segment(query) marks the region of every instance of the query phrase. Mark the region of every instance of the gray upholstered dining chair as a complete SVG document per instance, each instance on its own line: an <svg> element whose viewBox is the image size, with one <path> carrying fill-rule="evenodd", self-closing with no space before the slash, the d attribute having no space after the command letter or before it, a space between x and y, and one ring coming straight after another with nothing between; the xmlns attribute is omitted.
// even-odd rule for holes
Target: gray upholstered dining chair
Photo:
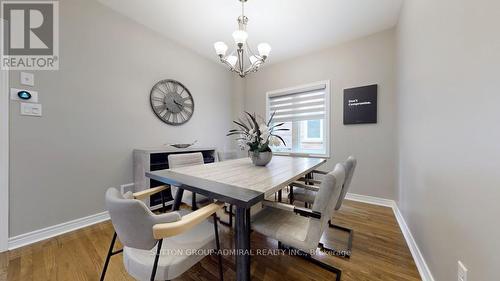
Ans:
<svg viewBox="0 0 500 281"><path fill-rule="evenodd" d="M215 249L219 259L219 279L223 280L222 265L222 258L219 253L220 247L216 213L224 204L219 202L213 203L181 217L181 212L173 212L157 215L151 212L143 202L139 200L166 189L165 185L136 193L129 193L122 195L116 188L108 188L105 197L105 201L115 232L106 259L100 280L104 280L105 275L111 256L123 252L123 260L126 271L134 278L140 280L170 280L179 276L198 262ZM117 236L125 247L121 250L114 251L114 246ZM211 216L215 219L212 226L206 219Z"/></svg>
<svg viewBox="0 0 500 281"><path fill-rule="evenodd" d="M235 159L239 158L238 157L238 153L235 151L217 151L218 161L225 161Z"/></svg>
<svg viewBox="0 0 500 281"><path fill-rule="evenodd" d="M262 210L252 218L252 229L270 238L276 239L280 248L290 247L301 251L302 256L312 261L316 264L332 272L336 273L336 280L339 281L341 276L341 271L334 267L314 258L311 253L315 252L319 245L320 240L329 220L332 216L334 212L334 207L340 196L341 188L345 178L345 169L343 165L337 164L332 172L325 175L320 188L314 202L312 209L308 209L273 201L263 201L264 209Z"/></svg>
<svg viewBox="0 0 500 281"><path fill-rule="evenodd" d="M204 164L203 156L201 152L197 152L195 153L190 153L172 154L168 155L168 163L170 169L196 165L200 165ZM196 210L200 205L205 205L211 202L208 197L185 190L182 197L181 202L186 204L192 208L192 210ZM175 196L178 191L178 187L172 185L171 187L172 196Z"/></svg>
<svg viewBox="0 0 500 281"><path fill-rule="evenodd" d="M291 193L289 195L290 201L293 205L293 201L299 201L304 202L306 207L314 204L315 199L318 195L318 191L320 188L321 181L313 178L313 175L308 177L304 177L299 179L300 182L295 182L290 185L291 189ZM343 183L341 193L339 199L336 203L335 210L339 210L340 209L348 191L357 164L357 160L353 156L349 156L347 160L342 163L346 172L345 182ZM352 251L352 241L354 233L352 229L334 224L330 220L328 223L329 227L341 230L349 233L348 240L348 245L346 251L338 251L332 250L336 255L349 258ZM326 172L318 171L315 170L311 173L322 174L326 174Z"/></svg>

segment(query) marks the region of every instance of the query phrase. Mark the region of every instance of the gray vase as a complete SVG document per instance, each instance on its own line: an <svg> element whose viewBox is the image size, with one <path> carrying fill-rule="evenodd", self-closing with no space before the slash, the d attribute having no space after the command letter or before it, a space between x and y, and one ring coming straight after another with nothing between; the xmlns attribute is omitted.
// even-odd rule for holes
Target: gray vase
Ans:
<svg viewBox="0 0 500 281"><path fill-rule="evenodd" d="M265 166L271 161L272 157L272 152L255 152L249 151L249 156L251 159L253 164L257 166Z"/></svg>

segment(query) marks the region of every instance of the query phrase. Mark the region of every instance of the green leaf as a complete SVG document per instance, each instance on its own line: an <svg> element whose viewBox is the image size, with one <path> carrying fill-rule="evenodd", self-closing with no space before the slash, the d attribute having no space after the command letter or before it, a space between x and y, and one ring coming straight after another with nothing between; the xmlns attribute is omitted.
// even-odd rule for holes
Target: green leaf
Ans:
<svg viewBox="0 0 500 281"><path fill-rule="evenodd" d="M269 120L267 124L268 128L269 127L275 114L276 114L276 111L274 111L271 115Z"/></svg>
<svg viewBox="0 0 500 281"><path fill-rule="evenodd" d="M234 121L232 122L236 124L246 131L249 131L248 127L244 124L237 121Z"/></svg>
<svg viewBox="0 0 500 281"><path fill-rule="evenodd" d="M272 132L277 128L280 127L286 123L280 123L275 125L274 125L270 127L269 131Z"/></svg>
<svg viewBox="0 0 500 281"><path fill-rule="evenodd" d="M282 137L278 135L272 134L270 135L274 136L278 138L283 142L284 146L286 146L286 143Z"/></svg>
<svg viewBox="0 0 500 281"><path fill-rule="evenodd" d="M248 135L248 132L243 130L233 129L229 131L230 133L234 132L238 132L239 133Z"/></svg>
<svg viewBox="0 0 500 281"><path fill-rule="evenodd" d="M273 128L281 126L285 124L284 122L276 124L272 126L270 127Z"/></svg>
<svg viewBox="0 0 500 281"><path fill-rule="evenodd" d="M237 132L232 132L230 133L229 133L225 136L237 135L241 135L241 133Z"/></svg>
<svg viewBox="0 0 500 281"><path fill-rule="evenodd" d="M245 115L245 119L248 124L247 126L251 129L255 128L253 127L253 123L250 118L247 118L249 117Z"/></svg>
<svg viewBox="0 0 500 281"><path fill-rule="evenodd" d="M263 152L270 151L269 144L267 141L266 143L265 143L259 147L258 151L261 152Z"/></svg>
<svg viewBox="0 0 500 281"><path fill-rule="evenodd" d="M242 118L238 118L238 121L244 125L249 129L251 129L251 126L248 124L250 124L248 119L247 118L243 119Z"/></svg>
<svg viewBox="0 0 500 281"><path fill-rule="evenodd" d="M258 131L259 130L259 126L254 115L251 114L246 111L245 112L250 118L254 125L254 127L253 127L255 131Z"/></svg>
<svg viewBox="0 0 500 281"><path fill-rule="evenodd" d="M256 142L249 143L251 142L247 143L247 145L248 145L250 149L249 150L251 151L258 150L259 146L259 144L260 143Z"/></svg>

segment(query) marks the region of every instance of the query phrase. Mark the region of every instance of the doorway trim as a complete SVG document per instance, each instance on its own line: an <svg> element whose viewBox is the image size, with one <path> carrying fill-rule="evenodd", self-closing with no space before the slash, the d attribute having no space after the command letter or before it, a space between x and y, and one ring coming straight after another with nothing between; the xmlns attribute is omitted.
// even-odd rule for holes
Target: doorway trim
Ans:
<svg viewBox="0 0 500 281"><path fill-rule="evenodd" d="M9 225L9 70L0 70L0 252L8 251ZM3 20L0 24L1 28L3 24Z"/></svg>

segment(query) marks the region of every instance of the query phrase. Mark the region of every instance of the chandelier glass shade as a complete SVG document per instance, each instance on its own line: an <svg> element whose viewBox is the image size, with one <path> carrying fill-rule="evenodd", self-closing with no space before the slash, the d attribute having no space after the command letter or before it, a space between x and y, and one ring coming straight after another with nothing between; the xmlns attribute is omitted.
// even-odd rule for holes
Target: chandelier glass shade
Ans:
<svg viewBox="0 0 500 281"><path fill-rule="evenodd" d="M243 78L249 73L258 71L259 67L263 65L270 54L271 46L266 43L261 43L257 45L258 54L254 53L248 45L248 34L246 30L246 26L248 22L248 18L244 14L244 3L248 0L239 0L242 4L242 14L237 19L239 28L231 34L236 45L235 49L231 53L227 54L228 50L228 45L221 41L214 43L214 49L221 62L227 65L231 71L236 72L239 76Z"/></svg>

